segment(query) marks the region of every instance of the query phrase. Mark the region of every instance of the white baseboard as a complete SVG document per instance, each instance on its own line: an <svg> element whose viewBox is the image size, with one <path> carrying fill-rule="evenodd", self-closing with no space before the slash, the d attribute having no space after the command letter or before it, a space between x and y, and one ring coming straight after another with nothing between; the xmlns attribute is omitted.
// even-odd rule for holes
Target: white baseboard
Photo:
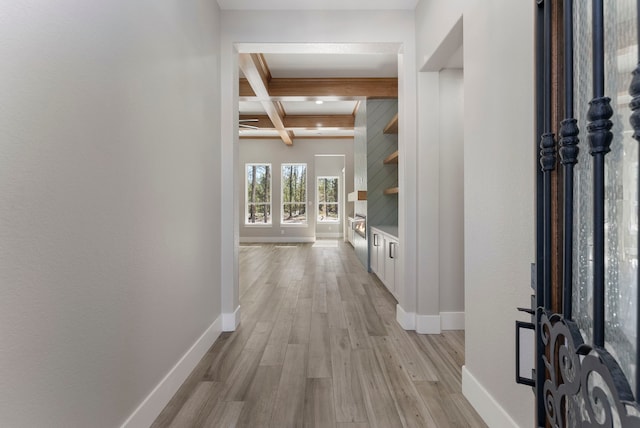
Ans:
<svg viewBox="0 0 640 428"><path fill-rule="evenodd" d="M165 376L122 425L121 428L130 428L149 427L161 412L202 358L211 347L222 331L222 318L218 317L196 341L191 347L169 371Z"/></svg>
<svg viewBox="0 0 640 428"><path fill-rule="evenodd" d="M442 312L438 315L419 315L407 312L397 303L396 310L396 320L404 330L414 330L420 334L439 334L443 331L448 330L465 330L465 319L464 312Z"/></svg>
<svg viewBox="0 0 640 428"><path fill-rule="evenodd" d="M416 330L416 317L414 313L405 312L403 308L398 303L396 306L396 320L404 330Z"/></svg>
<svg viewBox="0 0 640 428"><path fill-rule="evenodd" d="M239 305L233 313L222 313L222 331L228 332L229 331L235 331L238 326L240 322L240 307Z"/></svg>
<svg viewBox="0 0 640 428"><path fill-rule="evenodd" d="M471 373L467 370L466 366L462 366L462 390L463 394L489 427L502 427L507 428L509 427L518 428L517 424L504 409Z"/></svg>
<svg viewBox="0 0 640 428"><path fill-rule="evenodd" d="M239 240L240 243L311 243L315 242L315 237L293 237L282 236L278 237L240 237Z"/></svg>
<svg viewBox="0 0 640 428"><path fill-rule="evenodd" d="M441 330L465 330L465 316L464 312L441 312L440 315L441 326Z"/></svg>
<svg viewBox="0 0 640 428"><path fill-rule="evenodd" d="M441 334L441 317L438 315L416 315L416 332L420 334Z"/></svg>
<svg viewBox="0 0 640 428"><path fill-rule="evenodd" d="M321 239L335 239L342 238L343 236L341 232L329 232L327 233L316 233L316 239L320 238Z"/></svg>

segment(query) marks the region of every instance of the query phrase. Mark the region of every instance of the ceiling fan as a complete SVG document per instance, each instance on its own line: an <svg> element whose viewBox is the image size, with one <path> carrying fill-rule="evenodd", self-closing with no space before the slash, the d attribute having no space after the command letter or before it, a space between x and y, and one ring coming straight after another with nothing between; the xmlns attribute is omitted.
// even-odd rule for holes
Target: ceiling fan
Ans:
<svg viewBox="0 0 640 428"><path fill-rule="evenodd" d="M239 128L244 129L249 129L256 130L260 128L258 127L253 125L249 125L248 123L257 122L260 120L256 118L252 118L254 119L240 119L239 122Z"/></svg>

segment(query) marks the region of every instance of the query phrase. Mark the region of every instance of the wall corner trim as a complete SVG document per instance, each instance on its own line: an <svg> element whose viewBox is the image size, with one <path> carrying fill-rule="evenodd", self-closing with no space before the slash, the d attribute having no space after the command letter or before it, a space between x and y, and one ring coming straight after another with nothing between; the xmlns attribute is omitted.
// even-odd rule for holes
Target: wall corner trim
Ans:
<svg viewBox="0 0 640 428"><path fill-rule="evenodd" d="M448 330L465 330L465 312L440 312L441 328L443 331Z"/></svg>
<svg viewBox="0 0 640 428"><path fill-rule="evenodd" d="M489 427L507 427L519 428L517 424L494 397L493 397L471 373L466 366L462 366L462 390L463 394Z"/></svg>
<svg viewBox="0 0 640 428"><path fill-rule="evenodd" d="M440 334L442 329L441 326L441 315L416 315L416 332L420 334Z"/></svg>
<svg viewBox="0 0 640 428"><path fill-rule="evenodd" d="M146 427L151 425L177 391L182 384L194 369L222 332L222 318L219 316L195 342L186 352L134 411L121 426L121 428L129 428Z"/></svg>
<svg viewBox="0 0 640 428"><path fill-rule="evenodd" d="M238 306L233 313L222 313L222 331L227 332L236 330L240 323L240 306Z"/></svg>
<svg viewBox="0 0 640 428"><path fill-rule="evenodd" d="M404 330L416 330L416 314L411 312L406 312L398 303L396 306L396 320Z"/></svg>

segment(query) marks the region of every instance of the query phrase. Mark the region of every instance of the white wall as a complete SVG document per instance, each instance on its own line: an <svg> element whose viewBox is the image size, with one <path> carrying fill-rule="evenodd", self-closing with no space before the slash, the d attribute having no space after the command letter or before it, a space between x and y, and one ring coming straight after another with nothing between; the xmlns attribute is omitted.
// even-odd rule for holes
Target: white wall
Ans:
<svg viewBox="0 0 640 428"><path fill-rule="evenodd" d="M237 244L239 240L239 204L237 200L239 192L233 185L240 180L237 169L237 132L235 126L238 114L237 99L238 88L237 53L241 52L289 53L302 52L309 53L325 51L349 53L366 52L397 52L399 60L399 187L403 189L399 195L399 225L400 251L404 256L398 297L400 303L408 313L415 313L416 275L416 226L417 220L416 197L416 92L414 12L409 11L222 11L221 71L222 87L222 154L225 161L222 168L223 191L222 195L223 223L234 226L222 231L222 246L227 250L223 254L222 271L223 291L223 313L233 312L238 306L238 281Z"/></svg>
<svg viewBox="0 0 640 428"><path fill-rule="evenodd" d="M316 205L315 176L320 175L334 175L341 176L342 168L346 162L347 193L353 190L353 139L302 139L294 140L293 146L287 146L279 139L242 139L238 142L239 147L238 168L242 175L246 163L272 163L272 226L261 226L245 225L244 221L240 221L240 240L248 242L272 241L289 242L313 242L316 235ZM282 163L307 163L307 185L308 221L307 225L280 225L281 210L280 206L281 196L281 167ZM239 213L245 213L245 202L244 193L246 189L245 180L242 176L238 194ZM325 227L322 232L327 233L331 232L340 233L343 229L341 225L333 225L333 231ZM316 156L320 154L327 155L339 155L337 165L334 157ZM323 159L319 166L317 159Z"/></svg>
<svg viewBox="0 0 640 428"><path fill-rule="evenodd" d="M216 336L216 320L220 314L219 107L218 11L215 2L200 0L158 0L91 2L76 0L32 0L20 2L2 1L0 16L0 88L0 364L0 418L2 427L111 427L121 425L205 332L188 361L192 363ZM173 391L164 384L131 422L147 426ZM168 377L179 385L184 369Z"/></svg>
<svg viewBox="0 0 640 428"><path fill-rule="evenodd" d="M426 63L461 16L464 27L464 190L466 361L463 376L463 391L490 426L532 426L534 419L534 399L530 388L514 384L514 325L517 315L515 307L529 305L529 263L534 260L534 160L533 116L533 20L534 4L530 2L439 0L421 0L416 11L417 57ZM436 87L438 78L434 73L420 73L421 88ZM433 136L421 124L419 136L419 146L433 147ZM429 95L420 89L420 107L431 113L425 98ZM433 114L424 118L425 111L420 111L421 120L433 121ZM427 209L426 201L420 200L419 207ZM426 279L419 277L418 282L423 285ZM422 263L424 255L421 251L419 257ZM420 306L426 300L422 294ZM418 185L425 185L422 177Z"/></svg>
<svg viewBox="0 0 640 428"><path fill-rule="evenodd" d="M458 314L464 311L464 150L464 136L463 71L459 69L446 69L439 72L439 102L440 110L439 143L439 166L440 182L439 200L440 220L438 229L439 237L439 283L440 287L439 302L439 311L442 317L446 318L448 314Z"/></svg>
<svg viewBox="0 0 640 428"><path fill-rule="evenodd" d="M453 62L460 68L462 61L455 56L462 55L463 32L460 18L446 34L434 51L422 64L418 76L419 99L418 103L419 119L418 126L419 130L418 161L421 166L418 171L418 208L421 220L418 225L418 252L419 256L418 275L420 287L417 292L416 332L428 334L437 334L444 330L465 330L464 301L464 82L463 69L445 69Z"/></svg>

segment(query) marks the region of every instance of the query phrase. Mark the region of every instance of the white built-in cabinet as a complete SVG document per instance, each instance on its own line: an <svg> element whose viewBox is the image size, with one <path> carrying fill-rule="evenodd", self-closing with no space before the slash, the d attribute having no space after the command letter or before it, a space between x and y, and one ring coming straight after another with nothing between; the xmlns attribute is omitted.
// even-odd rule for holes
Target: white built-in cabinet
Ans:
<svg viewBox="0 0 640 428"><path fill-rule="evenodd" d="M372 272L376 274L381 281L394 296L396 295L396 286L399 267L399 250L397 234L397 227L384 226L370 227L370 267Z"/></svg>
<svg viewBox="0 0 640 428"><path fill-rule="evenodd" d="M349 243L353 246L355 245L354 242L354 234L355 232L353 226L354 220L352 217L348 217L347 226L347 239Z"/></svg>

